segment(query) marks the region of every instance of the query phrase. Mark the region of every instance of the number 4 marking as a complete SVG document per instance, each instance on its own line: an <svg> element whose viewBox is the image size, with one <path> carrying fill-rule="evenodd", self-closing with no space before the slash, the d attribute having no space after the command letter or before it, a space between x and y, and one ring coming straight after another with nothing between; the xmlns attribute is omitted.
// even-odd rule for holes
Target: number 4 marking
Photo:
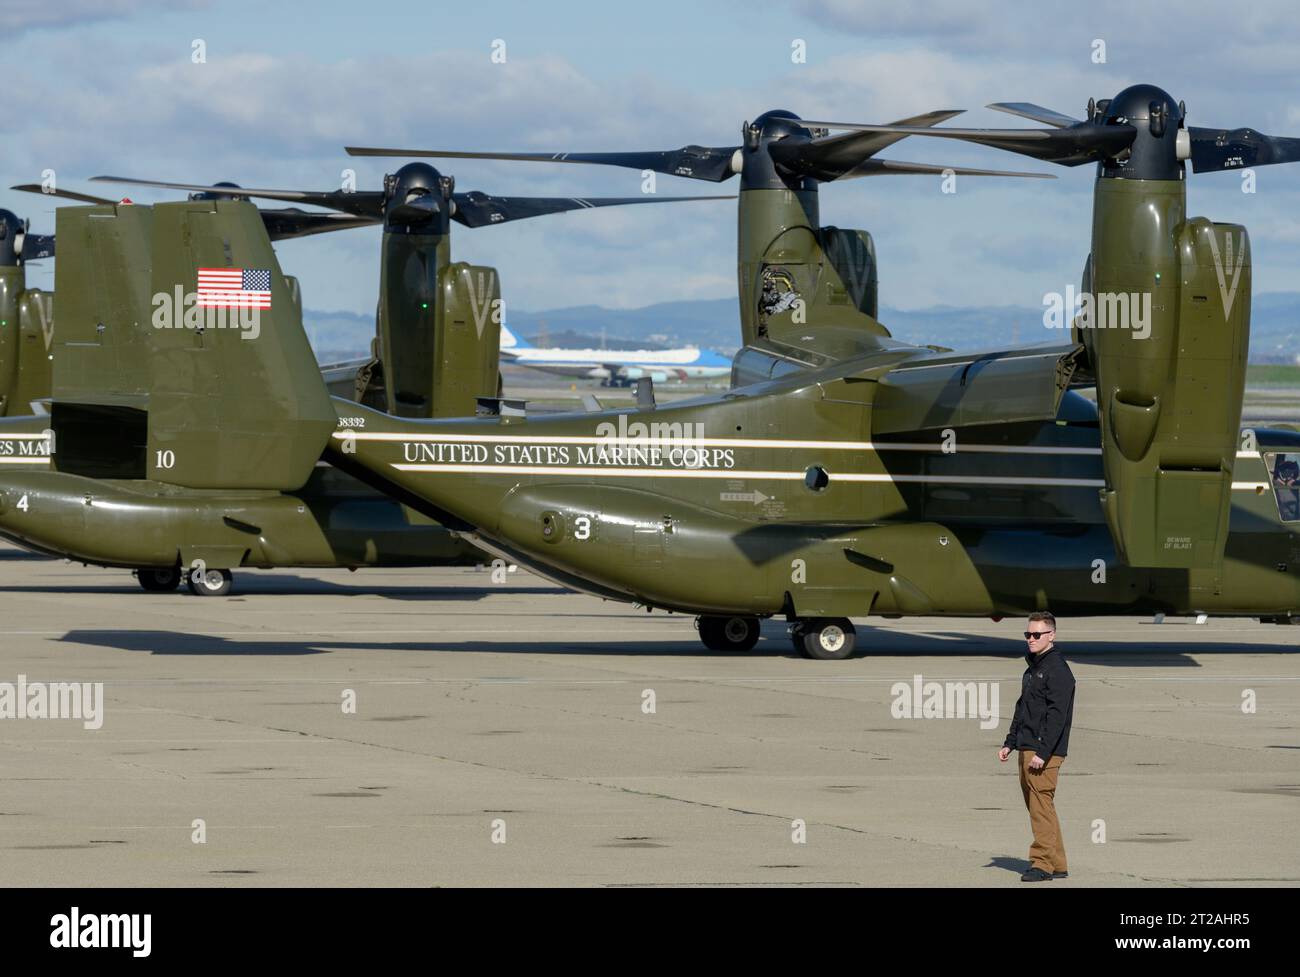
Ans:
<svg viewBox="0 0 1300 977"><path fill-rule="evenodd" d="M28 496L27 494L23 494L17 503L17 508L22 511L27 512L29 508Z"/></svg>

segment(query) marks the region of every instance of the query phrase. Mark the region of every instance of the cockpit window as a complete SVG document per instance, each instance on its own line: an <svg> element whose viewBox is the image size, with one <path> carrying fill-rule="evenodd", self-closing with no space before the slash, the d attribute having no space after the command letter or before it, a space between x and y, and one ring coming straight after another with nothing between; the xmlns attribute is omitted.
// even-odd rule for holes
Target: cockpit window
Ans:
<svg viewBox="0 0 1300 977"><path fill-rule="evenodd" d="M1291 453L1263 453L1262 456L1269 473L1271 483L1282 522L1300 521L1300 451Z"/></svg>

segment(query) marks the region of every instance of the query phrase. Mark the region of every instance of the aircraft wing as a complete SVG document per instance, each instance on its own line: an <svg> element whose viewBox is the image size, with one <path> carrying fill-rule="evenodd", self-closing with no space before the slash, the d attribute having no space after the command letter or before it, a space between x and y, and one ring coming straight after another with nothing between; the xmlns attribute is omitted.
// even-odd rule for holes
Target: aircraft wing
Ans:
<svg viewBox="0 0 1300 977"><path fill-rule="evenodd" d="M977 353L943 353L909 358L884 370L869 368L862 379L874 379L880 384L873 401L872 434L886 434L928 429L1056 418L1063 395L1072 386L1088 382L1081 369L1085 353L1082 345L1070 343L1026 347Z"/></svg>

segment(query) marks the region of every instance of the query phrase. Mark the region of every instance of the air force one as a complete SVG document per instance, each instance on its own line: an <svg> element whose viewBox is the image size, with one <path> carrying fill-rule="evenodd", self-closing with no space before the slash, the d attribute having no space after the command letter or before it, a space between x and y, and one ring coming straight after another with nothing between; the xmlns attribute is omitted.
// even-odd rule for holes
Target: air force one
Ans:
<svg viewBox="0 0 1300 977"><path fill-rule="evenodd" d="M691 347L658 350L652 349L626 350L539 348L513 334L503 323L501 327L500 354L502 361L525 366L560 375L601 380L603 386L627 386L646 376L657 382L729 376L732 365L730 359L712 351Z"/></svg>

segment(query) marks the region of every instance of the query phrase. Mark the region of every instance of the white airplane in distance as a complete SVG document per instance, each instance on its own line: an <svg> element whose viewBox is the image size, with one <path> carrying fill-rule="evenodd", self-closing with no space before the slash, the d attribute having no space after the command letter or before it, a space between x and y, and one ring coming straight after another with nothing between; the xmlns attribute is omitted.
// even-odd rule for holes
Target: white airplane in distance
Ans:
<svg viewBox="0 0 1300 977"><path fill-rule="evenodd" d="M539 348L512 334L503 322L501 326L500 355L503 361L561 375L602 380L603 386L628 386L644 376L657 381L722 377L730 374L732 365L730 360L718 353L693 347L662 350L622 350Z"/></svg>

